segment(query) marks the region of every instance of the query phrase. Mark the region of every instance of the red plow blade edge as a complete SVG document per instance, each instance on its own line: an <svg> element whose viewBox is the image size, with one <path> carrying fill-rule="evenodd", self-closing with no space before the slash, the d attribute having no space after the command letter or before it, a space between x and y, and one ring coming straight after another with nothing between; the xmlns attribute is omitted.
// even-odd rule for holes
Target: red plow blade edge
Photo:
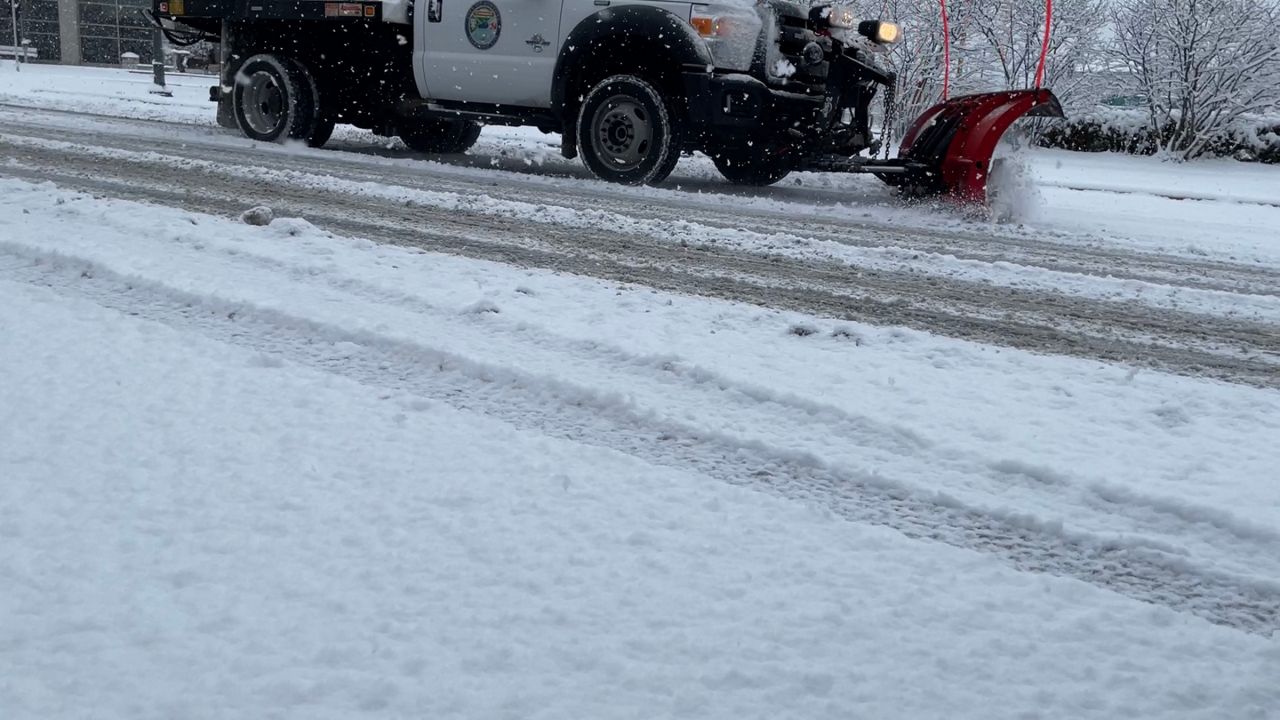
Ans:
<svg viewBox="0 0 1280 720"><path fill-rule="evenodd" d="M1049 89L1032 89L978 94L956 97L933 106L920 116L909 128L900 147L898 162L923 170L902 175L881 177L914 195L943 194L964 203L985 204L987 200L987 181L995 148L1012 123L1022 117L1065 117L1060 102Z"/></svg>

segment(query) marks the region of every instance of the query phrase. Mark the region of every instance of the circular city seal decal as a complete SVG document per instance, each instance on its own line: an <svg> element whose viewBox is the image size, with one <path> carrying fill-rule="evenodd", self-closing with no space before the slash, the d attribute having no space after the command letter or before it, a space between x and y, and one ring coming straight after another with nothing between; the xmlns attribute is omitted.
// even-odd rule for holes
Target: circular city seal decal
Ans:
<svg viewBox="0 0 1280 720"><path fill-rule="evenodd" d="M488 0L481 0L470 7L464 18L466 35L470 43L479 50L487 50L493 47L499 39L501 24L500 14L497 7Z"/></svg>

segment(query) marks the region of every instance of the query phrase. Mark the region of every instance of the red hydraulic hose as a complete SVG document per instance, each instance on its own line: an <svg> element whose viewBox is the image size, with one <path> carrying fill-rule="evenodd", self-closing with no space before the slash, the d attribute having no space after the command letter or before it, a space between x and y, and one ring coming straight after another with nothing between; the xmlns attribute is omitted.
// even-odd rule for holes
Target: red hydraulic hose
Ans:
<svg viewBox="0 0 1280 720"><path fill-rule="evenodd" d="M947 100L949 91L949 68L950 44L949 25L946 4L946 0L939 0L941 9L941 15L943 39L943 57L944 61L943 76L942 100Z"/></svg>
<svg viewBox="0 0 1280 720"><path fill-rule="evenodd" d="M1046 11L1045 28L1041 52L1035 78L1035 88L1039 89L1042 85L1046 61L1049 48L1051 34L1052 12L1052 0L1046 0Z"/></svg>

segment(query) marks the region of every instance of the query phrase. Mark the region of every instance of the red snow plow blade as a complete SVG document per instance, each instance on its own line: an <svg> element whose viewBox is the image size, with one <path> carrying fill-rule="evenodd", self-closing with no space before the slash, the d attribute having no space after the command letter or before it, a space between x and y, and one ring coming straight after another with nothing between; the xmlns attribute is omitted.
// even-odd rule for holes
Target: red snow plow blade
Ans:
<svg viewBox="0 0 1280 720"><path fill-rule="evenodd" d="M945 195L964 203L985 204L987 200L987 181L995 148L1012 123L1022 117L1066 117L1058 100L1047 88L987 93L956 97L933 106L915 121L904 136L896 163L907 168L906 172L879 174L882 180L912 195Z"/></svg>

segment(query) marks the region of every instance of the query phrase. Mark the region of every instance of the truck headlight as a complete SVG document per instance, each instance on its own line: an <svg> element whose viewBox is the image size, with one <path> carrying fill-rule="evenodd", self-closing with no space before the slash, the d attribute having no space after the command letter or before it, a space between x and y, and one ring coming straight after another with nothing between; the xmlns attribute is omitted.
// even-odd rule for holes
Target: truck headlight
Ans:
<svg viewBox="0 0 1280 720"><path fill-rule="evenodd" d="M705 41L717 68L744 71L749 69L763 22L758 14L747 7L709 4L692 6L689 23Z"/></svg>
<svg viewBox="0 0 1280 720"><path fill-rule="evenodd" d="M829 30L833 36L846 36L847 31L854 31L859 35L879 44L891 44L897 42L900 36L899 26L895 23L876 20L858 21L855 8L852 4L838 2L830 5L824 4L814 5L810 11L810 21L817 30Z"/></svg>
<svg viewBox="0 0 1280 720"><path fill-rule="evenodd" d="M863 21L858 24L858 33L878 43L887 44L892 44L898 41L900 34L899 26L895 23L882 21Z"/></svg>

